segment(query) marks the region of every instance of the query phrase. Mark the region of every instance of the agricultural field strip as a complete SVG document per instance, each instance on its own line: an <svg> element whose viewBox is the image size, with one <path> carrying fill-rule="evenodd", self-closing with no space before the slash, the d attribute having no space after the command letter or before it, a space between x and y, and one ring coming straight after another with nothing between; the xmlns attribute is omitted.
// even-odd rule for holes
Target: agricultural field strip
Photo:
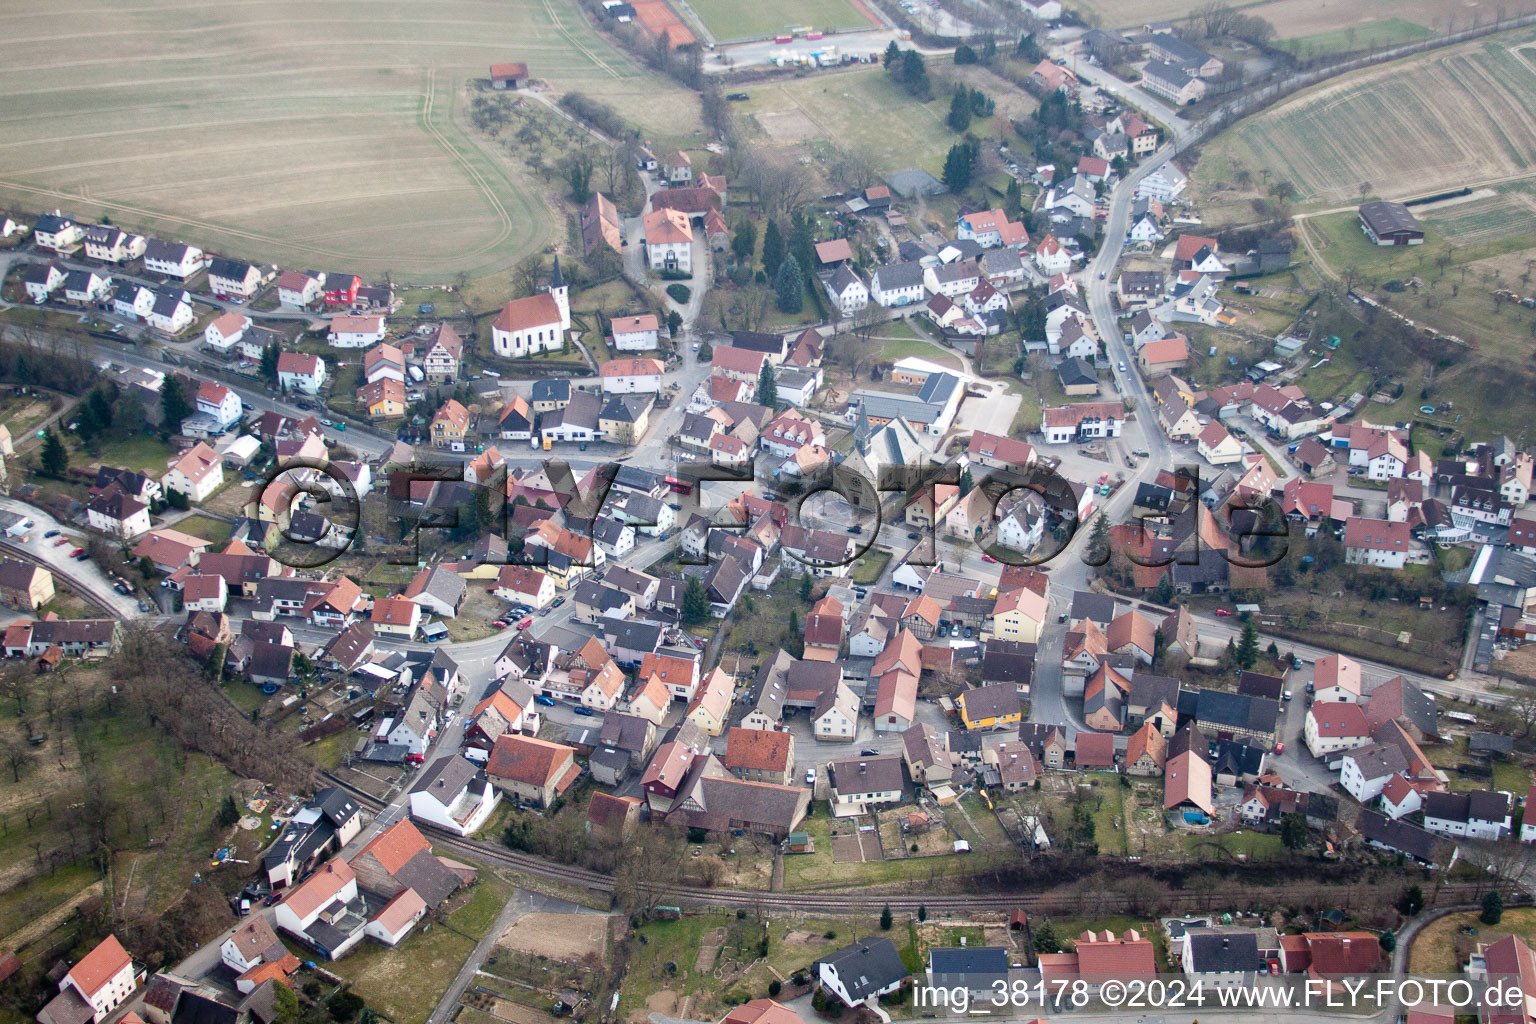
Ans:
<svg viewBox="0 0 1536 1024"><path fill-rule="evenodd" d="M1469 177L1507 179L1536 164L1536 146L1521 143L1536 136L1529 100L1536 101L1536 72L1525 58L1513 55L1508 48L1490 45L1408 65L1393 65L1304 96L1237 128L1230 144L1250 166L1273 168L1272 181L1290 176L1304 202L1337 202L1353 196L1363 180L1371 183L1375 192L1385 195L1419 193L1439 186L1466 184ZM1398 184L1406 174L1413 174L1412 184Z"/></svg>
<svg viewBox="0 0 1536 1024"><path fill-rule="evenodd" d="M38 60L12 89L0 71L0 88L13 98L30 96L55 108L44 114L0 116L0 186L39 206L66 204L104 210L153 230L184 230L212 248L249 243L251 258L278 259L290 256L401 266L412 254L390 261L376 254L394 248L383 225L423 249L423 233L440 235L439 252L419 253L421 264L439 267L495 256L501 265L517 255L497 250L538 244L547 228L548 213L513 180L484 165L483 154L456 144L443 96L457 86L465 48L488 49L487 39L327 39L326 26L367 24L367 31L396 37L424 29L481 28L488 39L506 33L506 22L470 18L373 20L312 17L307 10L290 19L241 19L238 10L217 23L150 27L124 23L124 12L112 11L110 30L153 35L177 49L214 31L268 36L231 50L149 53L130 63L148 73L137 81L121 80L124 63L115 47L99 47L106 56ZM637 65L616 50L605 56L600 36L584 43L565 13L540 0L519 50L551 77L644 85ZM42 14L0 16L15 45L30 39L43 57L101 34L31 31ZM345 61L345 56L410 42L447 55L441 67L391 58L386 50L376 62ZM321 44L346 62L326 65L320 82L308 68L262 66ZM398 78L371 93L350 88L358 77L404 72L421 77L422 87L402 93ZM197 177L151 175L141 168L164 159L172 151ZM120 75L110 82L76 82L74 72L94 68ZM194 105L202 117L183 121L188 91L211 99ZM269 38L297 26L322 34L311 39ZM71 110L63 102L74 94L91 98L90 114ZM267 97L254 112L247 102L217 98L253 92ZM154 137L157 152L140 156L135 139ZM411 125L414 138L390 129L391 120ZM347 177L341 196L329 183L339 174ZM257 65L239 73L226 70L237 61ZM593 82L582 86L600 95L605 87ZM308 182L303 191L289 187L296 178ZM284 217L303 221L287 231ZM42 166L17 166L30 158Z"/></svg>

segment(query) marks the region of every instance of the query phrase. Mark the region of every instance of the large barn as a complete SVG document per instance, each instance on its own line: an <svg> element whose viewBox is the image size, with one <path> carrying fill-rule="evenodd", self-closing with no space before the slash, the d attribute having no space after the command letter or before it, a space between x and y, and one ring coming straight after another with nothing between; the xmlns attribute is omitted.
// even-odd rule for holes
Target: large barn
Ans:
<svg viewBox="0 0 1536 1024"><path fill-rule="evenodd" d="M1377 246L1422 244L1424 240L1424 229L1403 203L1379 201L1363 203L1358 209L1362 230Z"/></svg>

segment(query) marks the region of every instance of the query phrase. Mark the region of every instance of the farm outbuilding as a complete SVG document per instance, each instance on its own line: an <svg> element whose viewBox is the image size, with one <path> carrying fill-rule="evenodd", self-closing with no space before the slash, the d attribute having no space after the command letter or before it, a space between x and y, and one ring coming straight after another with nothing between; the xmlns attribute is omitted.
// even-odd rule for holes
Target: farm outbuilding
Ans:
<svg viewBox="0 0 1536 1024"><path fill-rule="evenodd" d="M1362 229L1374 244L1386 246L1423 244L1424 231L1422 226L1404 204L1395 202L1373 201L1360 205L1358 212Z"/></svg>
<svg viewBox="0 0 1536 1024"><path fill-rule="evenodd" d="M490 77L492 88L497 90L516 89L527 83L529 77L526 63L518 62L492 64L490 68Z"/></svg>

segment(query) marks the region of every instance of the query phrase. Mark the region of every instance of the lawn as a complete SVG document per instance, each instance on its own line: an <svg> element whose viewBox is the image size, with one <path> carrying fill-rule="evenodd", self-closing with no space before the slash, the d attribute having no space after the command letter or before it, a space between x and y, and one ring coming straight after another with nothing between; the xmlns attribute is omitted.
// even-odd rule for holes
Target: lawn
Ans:
<svg viewBox="0 0 1536 1024"><path fill-rule="evenodd" d="M1416 23L1394 17L1378 21L1369 22L1362 26L1338 29L1278 40L1275 46L1304 58L1312 58L1338 53L1350 53L1366 49L1386 48L1426 38L1430 35L1429 29Z"/></svg>
<svg viewBox="0 0 1536 1024"><path fill-rule="evenodd" d="M104 466L127 469L143 473L156 479L164 474L175 450L171 445L154 436L137 436L126 440L106 442L101 445L100 463ZM77 464L85 460L88 456L74 453L71 461Z"/></svg>
<svg viewBox="0 0 1536 1024"><path fill-rule="evenodd" d="M851 581L856 584L865 585L872 585L880 578L891 558L892 553L872 548L859 559L850 574Z"/></svg>
<svg viewBox="0 0 1536 1024"><path fill-rule="evenodd" d="M360 997L390 1019L400 1023L426 1020L475 946L475 941L444 927L435 927L425 933L419 928L398 947L391 949L367 939L348 956L327 965L329 969L349 982Z"/></svg>
<svg viewBox="0 0 1536 1024"><path fill-rule="evenodd" d="M227 544L232 533L232 524L200 513L194 513L177 522L173 528L177 530L209 541L214 550L221 549Z"/></svg>
<svg viewBox="0 0 1536 1024"><path fill-rule="evenodd" d="M768 37L802 27L809 27L826 30L870 28L871 21L863 15L847 0L776 0L771 4L742 0L689 0L688 7L703 21L706 28L719 43Z"/></svg>
<svg viewBox="0 0 1536 1024"><path fill-rule="evenodd" d="M805 820L801 827L813 838L816 851L812 854L791 855L784 858L784 887L788 890L834 889L851 885L867 885L927 879L935 873L940 875L954 873L964 865L964 855L949 855L937 857L855 863L834 863L824 804L819 806L818 814Z"/></svg>
<svg viewBox="0 0 1536 1024"><path fill-rule="evenodd" d="M1125 854L1129 852L1123 816L1125 792L1116 773L1091 773L1085 778L1095 786L1095 794L1100 800L1094 815L1096 841L1101 851L1110 854Z"/></svg>
<svg viewBox="0 0 1536 1024"><path fill-rule="evenodd" d="M425 932L420 925L398 948L390 949L366 939L353 953L328 967L353 984L359 996L398 1024L426 1020L475 946L475 941L486 933L513 893L514 886L496 875L488 866L475 864L480 878L465 900L446 916L447 927L434 927Z"/></svg>
<svg viewBox="0 0 1536 1024"><path fill-rule="evenodd" d="M1479 935L1465 937L1468 943L1479 940L1492 941L1493 937L1516 933L1529 942L1536 942L1536 909L1528 908L1506 909L1499 924L1494 926L1483 926L1476 911L1449 914L1427 925L1419 932L1410 950L1409 970L1413 975L1457 974L1463 965L1457 962L1456 939L1459 929L1469 927L1476 929Z"/></svg>
<svg viewBox="0 0 1536 1024"><path fill-rule="evenodd" d="M1376 247L1365 239L1352 212L1308 219L1303 228L1320 248L1320 257L1334 274L1363 283L1363 289L1416 323L1429 323L1466 341L1466 347L1445 344L1455 361L1436 370L1426 399L1420 396L1428 363L1410 356L1395 363L1392 374L1405 385L1402 396L1390 406L1370 405L1372 421L1393 423L1426 418L1471 438L1525 429L1523 411L1536 397L1536 375L1529 363L1529 342L1536 314L1515 303L1494 303L1492 294L1499 288L1521 289L1526 258L1536 244L1536 218L1508 221L1511 234L1454 244L1437 231L1435 221L1426 221L1426 244L1412 247ZM1296 381L1317 400L1346 398L1351 390L1367 390L1371 379L1368 370L1358 364L1347 336L1358 330L1360 322L1323 302L1314 307L1320 316L1318 328L1347 337L1325 366L1305 369ZM1393 278L1405 282L1416 277L1422 286L1392 293L1382 286ZM1426 402L1449 410L1438 416L1426 416L1417 410Z"/></svg>
<svg viewBox="0 0 1536 1024"><path fill-rule="evenodd" d="M1261 833L1244 830L1215 836L1189 835L1184 837L1185 848L1192 857L1216 860L1237 859L1250 861L1280 859L1286 854L1278 834Z"/></svg>
<svg viewBox="0 0 1536 1024"><path fill-rule="evenodd" d="M871 340L882 341L877 359L882 362L893 362L906 358L919 358L959 371L962 367L962 361L955 353L915 336L911 328L898 322L886 327L881 327ZM894 327L904 328L905 336L899 336Z"/></svg>
<svg viewBox="0 0 1536 1024"><path fill-rule="evenodd" d="M749 100L736 106L756 126L767 143L787 145L831 141L865 157L882 173L918 168L940 176L945 154L958 137L943 123L949 106L947 99L921 104L887 77L883 68L783 80L752 88Z"/></svg>

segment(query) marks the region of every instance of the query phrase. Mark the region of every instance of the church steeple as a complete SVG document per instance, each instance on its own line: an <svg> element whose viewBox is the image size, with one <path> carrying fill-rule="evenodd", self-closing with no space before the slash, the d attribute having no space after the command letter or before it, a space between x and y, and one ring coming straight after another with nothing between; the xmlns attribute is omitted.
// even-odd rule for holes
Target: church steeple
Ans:
<svg viewBox="0 0 1536 1024"><path fill-rule="evenodd" d="M571 326L571 321L568 292L568 287L561 271L558 257L556 255L548 286L548 292L554 298L560 313L562 330L569 330Z"/></svg>

